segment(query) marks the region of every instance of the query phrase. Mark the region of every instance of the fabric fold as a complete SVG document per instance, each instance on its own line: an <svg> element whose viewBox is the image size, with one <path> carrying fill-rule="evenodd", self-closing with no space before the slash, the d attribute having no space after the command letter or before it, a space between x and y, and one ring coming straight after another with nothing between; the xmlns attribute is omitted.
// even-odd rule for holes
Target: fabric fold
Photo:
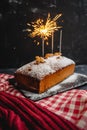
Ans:
<svg viewBox="0 0 87 130"><path fill-rule="evenodd" d="M30 100L26 98L15 97L15 96L8 94L4 92L0 92L0 130L6 130L4 129L15 130L33 130L55 130L53 129L60 130L64 129L71 130L78 130L78 129L75 125L68 121L63 118L62 117L55 114L46 109L45 109L41 106ZM4 121L4 125L3 123ZM6 129L5 127L6 125Z"/></svg>

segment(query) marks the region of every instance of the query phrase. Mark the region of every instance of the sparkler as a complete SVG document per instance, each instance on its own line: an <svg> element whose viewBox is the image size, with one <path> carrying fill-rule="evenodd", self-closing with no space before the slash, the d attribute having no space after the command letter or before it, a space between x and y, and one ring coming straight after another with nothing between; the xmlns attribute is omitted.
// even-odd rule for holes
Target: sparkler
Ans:
<svg viewBox="0 0 87 130"><path fill-rule="evenodd" d="M61 49L62 39L62 30L60 30L60 46L59 50L60 48L59 52L61 53Z"/></svg>
<svg viewBox="0 0 87 130"><path fill-rule="evenodd" d="M42 38L42 55L44 58L44 44L45 40L49 40L47 39L52 36L52 52L53 54L54 42L54 32L58 30L58 29L62 27L60 26L58 26L56 22L58 19L62 14L59 14L57 15L51 20L50 14L49 13L46 21L44 25L44 20L43 19L39 19L34 22L31 23L32 27L33 27L33 31L29 29L27 29L28 32L32 31L30 34L31 38L32 37L40 36L38 37ZM29 24L28 24L29 26L31 25Z"/></svg>
<svg viewBox="0 0 87 130"><path fill-rule="evenodd" d="M52 52L53 54L54 44L54 32L52 32Z"/></svg>

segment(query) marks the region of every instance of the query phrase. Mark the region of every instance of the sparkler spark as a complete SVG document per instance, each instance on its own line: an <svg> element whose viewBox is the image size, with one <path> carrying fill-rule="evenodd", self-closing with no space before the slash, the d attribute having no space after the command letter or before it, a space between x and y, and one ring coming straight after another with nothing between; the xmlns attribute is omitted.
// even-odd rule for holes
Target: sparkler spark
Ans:
<svg viewBox="0 0 87 130"><path fill-rule="evenodd" d="M50 14L48 14L48 16L45 24L44 25L44 20L43 19L39 19L34 22L31 23L32 28L33 26L33 32L31 29L32 32L30 34L31 37L35 37L38 36L42 38L44 37L44 40L47 40L49 36L50 37L52 34L52 32L56 31L60 28L62 27L60 26L58 26L56 22L58 19L62 14L59 14L57 15L51 20ZM28 32L30 32L30 29L27 29ZM28 24L29 26L31 25L29 24Z"/></svg>
<svg viewBox="0 0 87 130"><path fill-rule="evenodd" d="M33 31L29 29L26 30L29 32L31 32L29 36L33 38L37 36L40 36L38 37L42 38L42 56L44 56L44 41L47 40L48 40L48 38L52 36L52 52L53 54L53 49L54 35L53 35L55 31L56 31L60 28L62 27L60 26L58 26L56 22L61 16L63 14L59 14L57 15L52 19L51 20L50 13L48 13L48 16L46 21L44 24L44 20L39 18L39 19L34 22L33 22L30 24L28 24L29 27L31 25L33 27Z"/></svg>

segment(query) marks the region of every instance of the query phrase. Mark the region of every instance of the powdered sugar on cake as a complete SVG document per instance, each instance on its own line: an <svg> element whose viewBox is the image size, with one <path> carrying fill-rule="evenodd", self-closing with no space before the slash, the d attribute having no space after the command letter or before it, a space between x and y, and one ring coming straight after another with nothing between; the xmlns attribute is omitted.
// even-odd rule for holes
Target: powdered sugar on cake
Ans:
<svg viewBox="0 0 87 130"><path fill-rule="evenodd" d="M46 59L43 60L46 62L43 63L35 64L36 61L31 62L23 66L18 69L17 69L16 73L20 73L28 76L28 75L32 77L40 80L44 78L45 76L53 73L60 69L61 69L69 65L74 64L76 63L72 60L63 56L57 57L59 56L53 56L51 57L50 57Z"/></svg>

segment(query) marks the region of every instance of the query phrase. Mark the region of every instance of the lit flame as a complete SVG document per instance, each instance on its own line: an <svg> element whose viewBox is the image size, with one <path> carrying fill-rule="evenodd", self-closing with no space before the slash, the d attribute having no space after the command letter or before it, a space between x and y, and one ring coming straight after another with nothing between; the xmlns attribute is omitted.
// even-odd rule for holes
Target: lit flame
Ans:
<svg viewBox="0 0 87 130"><path fill-rule="evenodd" d="M58 26L56 22L58 19L62 14L59 14L57 15L51 20L50 14L48 14L48 16L45 24L44 25L44 20L43 19L39 19L34 22L32 22L31 26L33 27L33 31L29 29L27 29L28 32L32 31L30 34L31 37L35 37L38 36L45 39L43 40L47 40L48 38L48 37L52 36L52 32L56 31L60 28L62 27L60 26ZM29 24L28 24L29 26L31 25Z"/></svg>

